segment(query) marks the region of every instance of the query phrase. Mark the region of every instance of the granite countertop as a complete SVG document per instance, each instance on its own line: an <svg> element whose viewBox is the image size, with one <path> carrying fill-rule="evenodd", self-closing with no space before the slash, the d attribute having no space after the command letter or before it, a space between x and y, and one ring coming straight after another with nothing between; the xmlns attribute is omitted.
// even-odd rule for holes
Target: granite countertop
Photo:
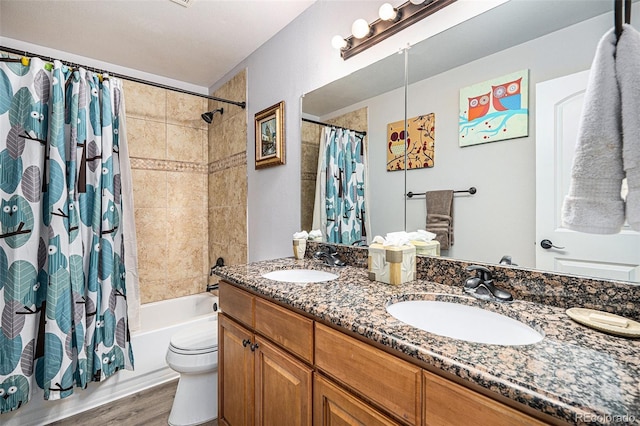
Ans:
<svg viewBox="0 0 640 426"><path fill-rule="evenodd" d="M416 359L421 363L433 366L553 417L575 424L640 424L640 341L608 335L577 324L566 315L564 308L518 300L508 304L480 301L470 297L469 304L504 314L526 323L546 335L540 343L521 346L504 346L473 343L440 336L414 328L392 317L384 308L390 303L403 300L424 299L445 299L453 295L468 297L459 287L418 280L396 286L369 281L367 269L355 267L330 268L313 259L295 260L293 257L218 268L216 274L227 281L304 312L318 319L353 332ZM324 269L340 276L331 282L302 284L279 282L263 278L263 274L277 269Z"/></svg>

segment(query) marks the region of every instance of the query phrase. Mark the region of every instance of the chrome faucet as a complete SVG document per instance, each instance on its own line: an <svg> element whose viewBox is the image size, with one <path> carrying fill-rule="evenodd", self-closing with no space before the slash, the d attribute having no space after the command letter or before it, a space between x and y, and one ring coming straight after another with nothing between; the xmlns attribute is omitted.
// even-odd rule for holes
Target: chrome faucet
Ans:
<svg viewBox="0 0 640 426"><path fill-rule="evenodd" d="M495 286L491 275L491 271L484 267L476 265L471 265L465 269L470 272L476 271L476 276L467 279L464 285L464 291L479 299L484 300L503 302L508 302L513 300L513 296L508 292Z"/></svg>
<svg viewBox="0 0 640 426"><path fill-rule="evenodd" d="M507 255L506 255L502 257L499 262L500 265L505 265L518 266L517 264L513 263L512 258L511 256Z"/></svg>
<svg viewBox="0 0 640 426"><path fill-rule="evenodd" d="M322 245L318 251L314 254L314 258L321 260L325 265L332 266L336 266L341 267L347 264L338 256L336 247L332 245Z"/></svg>

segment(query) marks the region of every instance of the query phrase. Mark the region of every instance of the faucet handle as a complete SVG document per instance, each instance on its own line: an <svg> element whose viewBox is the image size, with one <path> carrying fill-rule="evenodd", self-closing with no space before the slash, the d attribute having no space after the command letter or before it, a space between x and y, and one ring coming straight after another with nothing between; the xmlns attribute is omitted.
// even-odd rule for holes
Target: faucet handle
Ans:
<svg viewBox="0 0 640 426"><path fill-rule="evenodd" d="M491 271L485 267L477 265L471 265L466 268L467 272L471 272L476 271L476 277L480 279L485 282L488 282L492 280L492 278Z"/></svg>
<svg viewBox="0 0 640 426"><path fill-rule="evenodd" d="M327 244L323 244L319 246L319 251L325 253L332 255L338 254L337 253L337 248L335 245Z"/></svg>
<svg viewBox="0 0 640 426"><path fill-rule="evenodd" d="M513 296L509 292L496 287L493 282L491 271L485 267L477 265L471 265L465 269L470 272L476 271L476 276L467 279L464 286L465 291L472 294L476 297L483 300L493 300L501 302L509 302L513 300Z"/></svg>

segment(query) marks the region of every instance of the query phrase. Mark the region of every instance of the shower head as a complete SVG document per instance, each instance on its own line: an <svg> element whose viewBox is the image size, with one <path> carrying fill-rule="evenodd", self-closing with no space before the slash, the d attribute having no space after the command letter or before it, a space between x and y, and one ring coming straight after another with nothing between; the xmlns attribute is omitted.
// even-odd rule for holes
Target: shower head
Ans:
<svg viewBox="0 0 640 426"><path fill-rule="evenodd" d="M201 114L202 119L209 124L212 123L213 119L215 113L220 113L222 116L224 109L222 108L218 108L218 109L207 112Z"/></svg>

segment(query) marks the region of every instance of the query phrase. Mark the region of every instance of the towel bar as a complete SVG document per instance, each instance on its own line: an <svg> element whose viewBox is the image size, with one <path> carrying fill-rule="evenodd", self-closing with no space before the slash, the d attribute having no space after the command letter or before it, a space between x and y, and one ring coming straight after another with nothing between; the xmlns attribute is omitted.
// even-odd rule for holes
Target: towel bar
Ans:
<svg viewBox="0 0 640 426"><path fill-rule="evenodd" d="M467 190L457 190L452 192L457 193L468 193L472 195L476 193L477 189L475 187L471 187ZM405 195L409 198L411 198L414 196L420 195L424 195L426 194L425 192L419 193L415 193L410 191Z"/></svg>

